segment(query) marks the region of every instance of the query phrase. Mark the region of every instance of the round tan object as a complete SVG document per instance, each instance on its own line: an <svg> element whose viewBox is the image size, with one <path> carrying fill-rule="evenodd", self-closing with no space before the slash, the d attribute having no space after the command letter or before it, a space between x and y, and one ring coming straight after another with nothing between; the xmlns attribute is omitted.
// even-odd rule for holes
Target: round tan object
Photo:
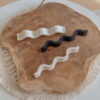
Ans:
<svg viewBox="0 0 100 100"><path fill-rule="evenodd" d="M43 53L39 49L44 45L47 40L53 40L55 41L59 39L62 35L60 34L56 34L52 36L48 37L44 36L34 39L26 39L22 41L17 41L17 33L21 31L26 21L30 19L32 15L32 12L31 12L18 16L10 21L5 28L1 37L1 41L4 46L9 48L10 51L14 62L16 65L17 70L18 82L21 88L22 88L26 91L33 91L31 90L38 91L47 91L53 93L59 93L61 94L66 93L70 93L81 85L87 77L90 63L86 64L86 60L100 53L100 44L99 46L100 36L99 31L97 28L89 19L82 15L76 12L70 8L65 6L66 5L55 3L49 3L45 5L44 5L35 15L33 19L30 24L25 28L27 29L34 30L39 28L44 27L48 28L53 26L54 25L59 25L66 26L67 33L65 34L70 35L72 35L75 30L78 29L84 29L88 30L88 35L84 37L78 36L77 36L75 40L71 42L63 42L60 46L56 48L52 47L49 47L47 51ZM34 78L33 74L41 64L51 64L53 60L56 56L65 56L66 52L66 49L70 47L77 46L78 44L80 48L79 52L75 54L71 54L68 61L63 63L59 63L57 64L55 69L51 71L44 71L39 78Z"/></svg>

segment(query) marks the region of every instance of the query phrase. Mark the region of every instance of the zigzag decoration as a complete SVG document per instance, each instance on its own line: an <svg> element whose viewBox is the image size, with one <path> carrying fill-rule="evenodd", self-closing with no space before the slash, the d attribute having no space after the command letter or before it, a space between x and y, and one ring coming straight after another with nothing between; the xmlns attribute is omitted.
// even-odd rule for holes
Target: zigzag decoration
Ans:
<svg viewBox="0 0 100 100"><path fill-rule="evenodd" d="M88 30L82 30L78 29L77 31L76 29L72 36L69 36L65 35L60 37L58 41L56 41L48 40L45 44L41 49L42 52L45 52L46 51L48 47L53 46L51 47L56 47L60 46L63 41L68 41L69 42L73 41L76 37L77 35L82 36L86 36L88 32Z"/></svg>
<svg viewBox="0 0 100 100"><path fill-rule="evenodd" d="M40 76L43 71L46 70L50 71L53 70L58 62L64 62L68 60L68 58L69 54L76 53L79 51L79 46L75 47L71 47L66 50L66 55L63 57L59 57L59 56L54 58L54 59L51 65L43 64L39 66L38 70L34 73L34 77L36 78Z"/></svg>
<svg viewBox="0 0 100 100"><path fill-rule="evenodd" d="M64 34L62 33L66 33L66 28L64 26L56 25L50 28L40 28L34 31L26 30L22 31L24 32L18 33L17 34L17 39L18 41L23 40L27 38L37 38L43 35L45 36L49 36L53 35L57 33Z"/></svg>

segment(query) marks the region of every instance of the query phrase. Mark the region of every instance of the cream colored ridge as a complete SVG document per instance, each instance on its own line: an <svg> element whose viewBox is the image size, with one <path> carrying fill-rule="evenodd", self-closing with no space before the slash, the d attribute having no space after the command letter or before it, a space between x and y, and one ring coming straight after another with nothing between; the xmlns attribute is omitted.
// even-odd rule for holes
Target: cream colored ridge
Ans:
<svg viewBox="0 0 100 100"><path fill-rule="evenodd" d="M34 31L26 30L22 31L24 32L18 33L17 34L17 39L18 41L23 40L27 38L37 38L43 35L45 36L49 36L53 35L57 33L64 34L62 33L66 33L66 28L64 26L56 25L52 26L54 27L48 28L40 28Z"/></svg>
<svg viewBox="0 0 100 100"><path fill-rule="evenodd" d="M60 56L55 57L51 65L44 64L40 65L36 72L34 74L35 78L39 77L44 70L48 70L49 71L53 70L58 62L66 62L68 59L69 54L76 53L79 51L79 46L75 46L77 47L71 47L66 50L66 55L64 57L60 57Z"/></svg>

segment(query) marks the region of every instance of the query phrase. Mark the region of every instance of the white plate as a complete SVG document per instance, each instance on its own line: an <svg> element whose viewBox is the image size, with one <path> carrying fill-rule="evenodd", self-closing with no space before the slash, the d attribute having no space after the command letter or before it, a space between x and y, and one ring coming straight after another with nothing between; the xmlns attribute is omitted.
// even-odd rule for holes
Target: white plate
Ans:
<svg viewBox="0 0 100 100"><path fill-rule="evenodd" d="M20 13L26 12L35 8L40 4L41 0L22 0L18 1L14 3L8 5L1 8L0 9L0 33L2 33L2 31L5 26L10 19L17 15L22 14ZM84 15L85 16L86 16L96 25L99 30L100 30L100 18L95 14L91 11L79 5L69 1L65 0L46 0L47 1L44 3L50 2L56 2L64 4L68 6L78 12ZM100 94L99 96L100 90L100 82L99 77L95 82L95 84L94 84L88 88L88 90L83 93L85 94L81 94L81 95L74 98L72 99L75 100L92 100L97 99L95 100L100 100ZM3 95L4 96L3 98L1 94L0 96L0 100L8 100L9 97L9 100L11 100L12 97L11 96L7 96L7 97L6 99L6 95L4 92ZM47 99L45 100L49 99L49 100L55 100L55 98L52 98L51 96L51 99L50 98L50 96L47 96ZM32 100L31 98L27 98L27 100ZM37 99L41 98L39 99L43 98L42 99L44 98L40 97ZM15 95L18 97L18 94ZM58 97L56 98L58 100L59 99ZM61 100L61 96L60 99ZM3 87L3 84L2 85Z"/></svg>

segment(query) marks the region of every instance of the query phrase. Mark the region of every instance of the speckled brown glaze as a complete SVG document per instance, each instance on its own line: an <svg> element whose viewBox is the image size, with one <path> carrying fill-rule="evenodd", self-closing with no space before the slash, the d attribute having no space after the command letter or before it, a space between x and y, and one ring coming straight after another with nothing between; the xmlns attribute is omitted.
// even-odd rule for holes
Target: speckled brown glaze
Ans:
<svg viewBox="0 0 100 100"><path fill-rule="evenodd" d="M39 91L43 91L41 90L48 91L54 93L68 93L79 87L84 81L88 73L90 63L91 63L93 59L86 63L86 60L91 57L98 54L100 51L100 43L99 45L100 39L100 34L97 28L89 19L73 10L70 8L65 6L65 5L54 3L50 3L43 6L35 15L33 19L30 24L25 28L27 29L34 30L41 27L47 27L45 28L51 27L54 25L61 25L66 26L67 33L65 34L70 35L72 35L75 30L78 29L84 29L88 30L88 35L85 37L81 37L77 36L77 37L74 41L66 43L64 41L58 48L50 47L49 47L47 51L43 53L41 52L41 48L47 40L57 40L63 35L59 34L56 34L52 36L49 37L43 36L36 39L26 39L22 41L17 41L17 39L16 34L21 31L22 28L27 20L29 20L32 14L32 12L20 15L11 20L7 25L4 30L1 37L1 41L4 46L9 48L13 59L16 65L18 77L18 80L20 87L27 91L32 91L30 90ZM80 50L77 54L70 54L68 62L60 63L57 64L56 67L53 71L44 71L40 77L36 79L34 78L33 74L41 64L51 64L55 56L64 56L66 52L66 49L73 46L77 46L79 45L80 46Z"/></svg>

